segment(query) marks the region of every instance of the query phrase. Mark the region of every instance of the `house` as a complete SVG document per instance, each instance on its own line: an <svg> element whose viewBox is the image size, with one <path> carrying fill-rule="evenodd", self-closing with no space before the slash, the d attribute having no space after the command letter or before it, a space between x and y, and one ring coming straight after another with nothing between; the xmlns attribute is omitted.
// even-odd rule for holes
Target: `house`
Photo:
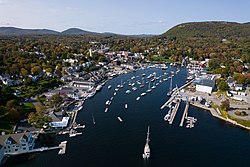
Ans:
<svg viewBox="0 0 250 167"><path fill-rule="evenodd" d="M235 84L235 82L232 77L228 77L227 82L228 86L232 89L234 88Z"/></svg>
<svg viewBox="0 0 250 167"><path fill-rule="evenodd" d="M206 79L202 79L197 83L196 84L196 91L207 93L211 94L215 86L215 80Z"/></svg>
<svg viewBox="0 0 250 167"><path fill-rule="evenodd" d="M243 90L243 84L235 84L234 87L235 91L238 91Z"/></svg>
<svg viewBox="0 0 250 167"><path fill-rule="evenodd" d="M95 85L96 84L92 82L82 81L74 81L70 84L74 87L80 88L84 89L88 89L86 90L90 89L93 89Z"/></svg>
<svg viewBox="0 0 250 167"><path fill-rule="evenodd" d="M14 155L19 154L26 153L33 149L33 148L35 144L35 140L32 136L30 132L26 132L22 133L18 133L14 134L2 135L0 137L0 165L5 155Z"/></svg>
<svg viewBox="0 0 250 167"><path fill-rule="evenodd" d="M53 111L49 116L52 118L52 122L49 123L50 127L56 129L62 129L67 127L69 121L69 117L60 117L56 116L56 115Z"/></svg>

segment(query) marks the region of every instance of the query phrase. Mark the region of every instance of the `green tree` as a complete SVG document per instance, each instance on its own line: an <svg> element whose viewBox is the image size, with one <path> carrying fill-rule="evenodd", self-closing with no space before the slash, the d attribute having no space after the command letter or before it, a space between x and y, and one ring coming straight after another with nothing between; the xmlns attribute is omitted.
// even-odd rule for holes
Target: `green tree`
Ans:
<svg viewBox="0 0 250 167"><path fill-rule="evenodd" d="M218 85L219 90L224 91L225 91L229 90L229 86L228 86L227 82L226 82L223 80L221 80Z"/></svg>
<svg viewBox="0 0 250 167"><path fill-rule="evenodd" d="M63 98L59 95L61 94L56 94L52 96L49 101L50 105L50 107L56 107L57 108L62 104L63 100Z"/></svg>
<svg viewBox="0 0 250 167"><path fill-rule="evenodd" d="M226 100L221 102L221 106L220 106L222 110L227 111L230 109L230 103L228 99L226 99Z"/></svg>

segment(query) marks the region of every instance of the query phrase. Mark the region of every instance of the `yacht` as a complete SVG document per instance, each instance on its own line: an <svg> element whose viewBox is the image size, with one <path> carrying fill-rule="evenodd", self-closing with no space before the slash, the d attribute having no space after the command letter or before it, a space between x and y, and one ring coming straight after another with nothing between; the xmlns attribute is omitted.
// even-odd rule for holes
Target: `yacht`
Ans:
<svg viewBox="0 0 250 167"><path fill-rule="evenodd" d="M141 96L145 96L147 94L145 92L141 94Z"/></svg>
<svg viewBox="0 0 250 167"><path fill-rule="evenodd" d="M133 92L134 91L138 89L135 87L132 88Z"/></svg>
<svg viewBox="0 0 250 167"><path fill-rule="evenodd" d="M140 100L140 97L137 97L136 99L137 101Z"/></svg>
<svg viewBox="0 0 250 167"><path fill-rule="evenodd" d="M109 84L108 89L111 89L113 87L110 85Z"/></svg>
<svg viewBox="0 0 250 167"><path fill-rule="evenodd" d="M129 94L131 91L130 90L126 90L126 94Z"/></svg>
<svg viewBox="0 0 250 167"><path fill-rule="evenodd" d="M100 91L102 89L102 85L98 85L96 88L96 91Z"/></svg>
<svg viewBox="0 0 250 167"><path fill-rule="evenodd" d="M108 108L106 108L104 112L107 112L108 110Z"/></svg>
<svg viewBox="0 0 250 167"><path fill-rule="evenodd" d="M125 105L125 109L129 108L128 107L127 102Z"/></svg>
<svg viewBox="0 0 250 167"><path fill-rule="evenodd" d="M149 137L149 125L148 127L147 136L146 143L144 148L144 152L142 156L143 156L144 159L149 159L150 157L150 151L149 140L150 142Z"/></svg>
<svg viewBox="0 0 250 167"><path fill-rule="evenodd" d="M78 111L82 110L83 106L80 106L78 109Z"/></svg>
<svg viewBox="0 0 250 167"><path fill-rule="evenodd" d="M120 118L122 117L117 117L120 122L122 122L124 121Z"/></svg>

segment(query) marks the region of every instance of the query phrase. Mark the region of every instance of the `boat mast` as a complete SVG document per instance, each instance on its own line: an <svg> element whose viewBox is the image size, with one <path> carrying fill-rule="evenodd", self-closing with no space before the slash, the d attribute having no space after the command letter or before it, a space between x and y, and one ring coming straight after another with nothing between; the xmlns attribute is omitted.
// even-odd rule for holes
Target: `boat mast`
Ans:
<svg viewBox="0 0 250 167"><path fill-rule="evenodd" d="M173 91L172 90L172 77L171 75L170 87L169 88L169 92Z"/></svg>
<svg viewBox="0 0 250 167"><path fill-rule="evenodd" d="M149 133L150 127L148 125L148 130L147 135L146 144L149 144Z"/></svg>

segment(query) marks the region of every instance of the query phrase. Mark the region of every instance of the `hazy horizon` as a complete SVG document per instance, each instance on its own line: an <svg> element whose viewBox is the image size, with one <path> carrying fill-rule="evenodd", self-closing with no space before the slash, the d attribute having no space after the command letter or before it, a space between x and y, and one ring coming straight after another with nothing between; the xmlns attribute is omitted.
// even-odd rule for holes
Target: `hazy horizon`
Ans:
<svg viewBox="0 0 250 167"><path fill-rule="evenodd" d="M83 30L94 32L109 32L113 33L134 35L139 34L161 34L173 27L179 24L189 22L216 21L223 21L243 23L250 21L248 17L250 14L249 8L250 4L249 0L240 0L234 2L223 0L218 1L214 0L203 0L205 1L193 0L188 1L180 0L158 0L154 1L146 0L139 0L135 1L129 0L125 1L117 0L105 0L107 1L97 0L88 1L86 0L73 0L69 1L65 0L45 0L41 1L35 0L0 0L0 27L14 27L26 29L48 29L61 32L69 28L79 28Z"/></svg>

